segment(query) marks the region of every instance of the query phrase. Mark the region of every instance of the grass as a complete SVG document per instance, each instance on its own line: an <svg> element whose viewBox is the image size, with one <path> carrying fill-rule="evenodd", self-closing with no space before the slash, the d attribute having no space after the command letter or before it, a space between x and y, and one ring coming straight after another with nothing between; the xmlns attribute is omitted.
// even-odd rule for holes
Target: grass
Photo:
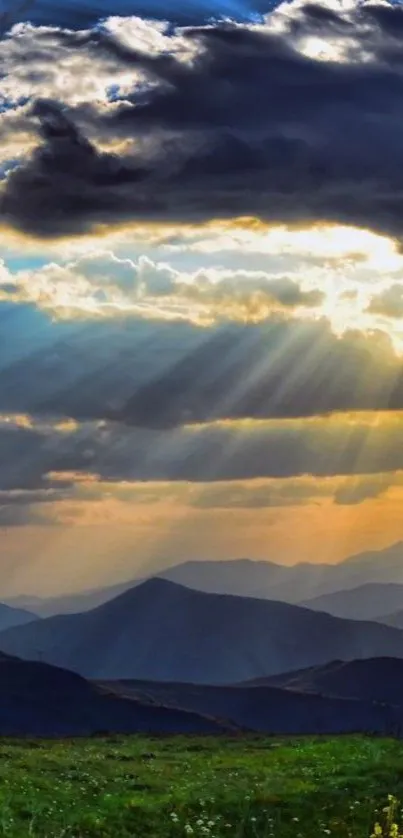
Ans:
<svg viewBox="0 0 403 838"><path fill-rule="evenodd" d="M67 741L0 740L0 835L22 838L29 836L59 838L93 836L108 838L182 838L189 835L199 838L317 838L330 835L336 838L369 838L377 820L382 826L388 818L382 811L388 804L388 794L403 801L403 744L394 740L358 737L277 739L247 737L243 739L112 737ZM400 806L395 806L394 822L401 819ZM380 825L380 835L393 834Z"/></svg>

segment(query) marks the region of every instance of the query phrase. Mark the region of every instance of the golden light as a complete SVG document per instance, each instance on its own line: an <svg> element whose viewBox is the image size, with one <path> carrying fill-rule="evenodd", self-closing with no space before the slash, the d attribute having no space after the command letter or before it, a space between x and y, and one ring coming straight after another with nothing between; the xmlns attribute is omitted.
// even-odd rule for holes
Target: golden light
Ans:
<svg viewBox="0 0 403 838"><path fill-rule="evenodd" d="M350 329L366 332L380 330L389 336L397 352L403 354L403 322L397 317L386 317L369 310L371 299L385 281L403 282L403 257L393 239L370 230L347 225L320 222L304 225L267 223L252 216L197 224L133 224L107 231L101 227L91 236L42 244L42 252L48 255L48 262L41 269L13 274L0 285L0 299L31 303L50 312L52 317L66 319L117 318L128 317L170 321L185 320L199 327L208 327L223 321L250 323L263 322L276 314L301 320L327 318L335 334L340 335ZM134 262L144 256L177 271L178 283L167 296L121 288L111 277L107 286L102 277L85 278L70 260L85 258L89 252L97 250L130 259ZM270 283L284 276L296 283L303 293L317 291L323 294L323 303L284 306L271 297ZM250 276L256 271L267 278L267 285L255 290L245 282L241 293L235 282L240 258L250 255L253 260ZM217 273L217 281L198 286L200 272L208 269ZM220 277L225 279L225 270L234 272L234 284L220 285ZM177 269L178 259L193 267ZM10 292L8 284L16 280L14 295Z"/></svg>

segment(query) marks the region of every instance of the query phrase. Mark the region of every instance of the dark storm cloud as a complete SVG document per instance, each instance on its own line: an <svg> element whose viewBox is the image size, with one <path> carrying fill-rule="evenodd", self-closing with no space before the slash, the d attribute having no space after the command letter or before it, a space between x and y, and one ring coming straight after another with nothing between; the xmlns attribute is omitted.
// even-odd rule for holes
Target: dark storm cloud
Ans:
<svg viewBox="0 0 403 838"><path fill-rule="evenodd" d="M352 331L339 338L333 334L327 321L305 321L274 316L262 325L235 325L198 328L188 323L145 321L122 317L109 321L52 321L47 315L28 306L5 304L0 305L0 413L25 414L46 417L71 417L77 420L112 420L121 424L160 429L224 419L253 419L306 417L338 411L391 410L403 409L403 361L395 354L388 338L380 332L368 335Z"/></svg>
<svg viewBox="0 0 403 838"><path fill-rule="evenodd" d="M13 500L13 505L26 505L23 498L12 499L12 493L22 489L29 490L34 493L31 498L36 502L50 501L49 492L65 497L70 487L70 481L63 483L49 481L46 475L55 471L63 472L78 469L83 470L86 463L91 465L94 453L88 447L88 440L84 431L77 437L68 439L53 431L33 430L16 426L11 423L9 428L0 427L0 457L2 465L0 479L0 506L5 504L6 498L1 498L3 492L10 493L9 500Z"/></svg>
<svg viewBox="0 0 403 838"><path fill-rule="evenodd" d="M195 60L187 64L166 53L149 55L130 48L101 30L86 35L60 34L61 40L73 50L85 50L146 74L152 85L137 87L110 111L97 111L89 104L73 111L54 101L37 102L34 113L41 124L42 142L29 161L9 173L0 205L3 221L41 237L83 232L98 223L120 223L133 219L184 220L253 214L265 219L298 222L320 219L352 223L401 235L403 210L403 120L401 106L403 91L402 63L398 60L403 16L403 8L359 7L347 20L310 4L289 23L289 30L281 35L262 30L226 25L188 29L184 37L199 49ZM338 44L346 39L345 60L337 63L329 60L312 60L297 50L298 27L331 39L337 29ZM151 151L145 152L148 143L140 143L139 151L122 154L101 153L85 133L94 137L149 138Z"/></svg>
<svg viewBox="0 0 403 838"><path fill-rule="evenodd" d="M38 429L33 433L26 429L0 429L0 456L11 448L10 466L0 473L0 506L2 493L8 493L8 503L12 503L15 492L26 490L35 505L79 497L90 500L103 495L97 482L85 484L88 474L105 483L163 481L188 481L194 483L210 483L257 478L292 478L311 474L319 478L341 475L363 475L393 472L403 469L403 422L398 420L379 419L374 415L349 421L349 417L263 424L259 426L212 425L163 431L124 428L111 424L87 424L63 434L55 429ZM354 503L354 488L347 486L338 499L340 503ZM380 490L385 487L385 478L375 481ZM289 501L285 487L282 503ZM361 481L357 491L362 492L364 487ZM81 473L84 483L76 481Z"/></svg>

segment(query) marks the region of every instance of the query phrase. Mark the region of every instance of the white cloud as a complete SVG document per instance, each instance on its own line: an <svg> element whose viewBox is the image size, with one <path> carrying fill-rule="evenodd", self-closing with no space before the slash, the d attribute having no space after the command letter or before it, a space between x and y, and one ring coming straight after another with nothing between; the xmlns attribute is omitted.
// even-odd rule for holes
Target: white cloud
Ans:
<svg viewBox="0 0 403 838"><path fill-rule="evenodd" d="M180 318L204 324L222 320L247 321L260 321L281 310L292 312L301 308L315 309L320 305L322 296L318 289L305 287L295 279L285 275L272 275L263 271L234 270L221 268L202 268L192 272L182 272L163 262L155 262L144 255L135 260L119 258L111 251L94 251L74 261L63 264L52 262L36 270L26 270L10 273L2 263L0 275L0 298L32 303L41 308L52 310L55 314L63 317L92 316L116 316L121 312L149 318Z"/></svg>

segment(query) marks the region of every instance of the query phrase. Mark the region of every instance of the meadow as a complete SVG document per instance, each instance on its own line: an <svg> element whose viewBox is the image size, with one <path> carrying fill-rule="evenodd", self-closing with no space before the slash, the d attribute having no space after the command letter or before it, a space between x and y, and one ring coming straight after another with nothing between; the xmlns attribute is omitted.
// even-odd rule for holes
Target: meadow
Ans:
<svg viewBox="0 0 403 838"><path fill-rule="evenodd" d="M197 838L313 838L332 836L339 838L369 838L372 834L398 837L402 813L398 801L403 799L403 745L400 741L360 737L277 739L256 737L236 738L152 738L124 736L70 741L0 740L0 835L22 838L32 836L59 838L93 836L108 838L182 838L193 835Z"/></svg>

